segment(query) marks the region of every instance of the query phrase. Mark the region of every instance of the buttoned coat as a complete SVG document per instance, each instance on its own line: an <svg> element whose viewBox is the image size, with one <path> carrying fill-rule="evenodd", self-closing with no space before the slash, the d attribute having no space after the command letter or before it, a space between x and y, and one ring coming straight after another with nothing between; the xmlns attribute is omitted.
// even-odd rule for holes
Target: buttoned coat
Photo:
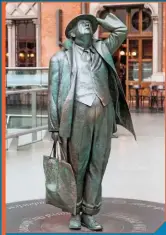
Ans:
<svg viewBox="0 0 166 235"><path fill-rule="evenodd" d="M69 138L71 134L73 115L73 108L75 100L75 91L77 79L77 67L73 59L74 52L73 41L69 39L64 42L63 49L51 57L49 65L49 76L48 99L48 128L50 132L58 131L61 137ZM127 29L125 25L114 15L110 13L104 20L100 19L100 25L108 31L110 31L110 35L107 39L103 40L93 40L93 46L106 63L109 72L108 79L108 84L114 107L115 113L115 120L114 131L116 131L116 124L122 125L125 128L131 132L134 136L136 138L131 117L130 113L125 97L122 86L117 74L113 61L112 54L118 49L125 39L127 34Z"/></svg>

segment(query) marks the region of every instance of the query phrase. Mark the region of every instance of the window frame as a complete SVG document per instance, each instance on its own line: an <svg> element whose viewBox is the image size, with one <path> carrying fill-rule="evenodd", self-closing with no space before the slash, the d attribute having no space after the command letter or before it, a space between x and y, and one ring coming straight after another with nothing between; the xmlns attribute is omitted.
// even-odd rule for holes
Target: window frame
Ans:
<svg viewBox="0 0 166 235"><path fill-rule="evenodd" d="M37 62L36 53L36 29L35 24L34 24L32 19L25 19L21 20L21 19L19 20L15 20L14 25L15 23L15 44L16 42L15 49L15 63L16 67L36 67L36 60ZM26 33L25 38L20 38L19 35L19 31L18 26L21 24L25 24L26 31L29 23L33 23L32 24L34 28L34 33L33 37L28 37L27 39L27 35ZM29 55L28 54L28 51L30 51L27 46L28 42L30 43L34 43L35 45L33 50L31 50L32 52L35 56L31 58L35 58L30 63L28 59L25 59L25 62L19 62L19 55L23 49L24 53L25 51L25 56ZM22 42L24 42L26 46L24 46L26 47L21 49L18 44ZM25 64L25 66L19 66L22 65Z"/></svg>

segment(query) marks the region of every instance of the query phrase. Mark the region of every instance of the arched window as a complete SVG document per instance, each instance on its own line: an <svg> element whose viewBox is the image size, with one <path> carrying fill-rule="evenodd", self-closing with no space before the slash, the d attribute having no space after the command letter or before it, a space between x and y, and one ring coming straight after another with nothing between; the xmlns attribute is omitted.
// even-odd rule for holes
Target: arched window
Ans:
<svg viewBox="0 0 166 235"><path fill-rule="evenodd" d="M40 37L40 7L41 3L31 2L7 2L6 5L6 21L8 37L8 67L30 67L39 66L40 62L39 53L40 55L40 47L38 38Z"/></svg>

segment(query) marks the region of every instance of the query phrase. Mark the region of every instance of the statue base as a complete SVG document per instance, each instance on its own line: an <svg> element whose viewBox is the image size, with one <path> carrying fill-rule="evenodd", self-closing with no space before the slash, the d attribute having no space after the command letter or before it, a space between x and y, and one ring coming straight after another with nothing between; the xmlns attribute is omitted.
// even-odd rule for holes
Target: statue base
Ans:
<svg viewBox="0 0 166 235"><path fill-rule="evenodd" d="M155 232L157 228L161 225L164 220L164 204L162 204L151 202L135 200L127 199L104 198L102 208L100 213L96 217L97 221L101 223L104 228L103 232L108 233L151 233ZM60 233L62 232L67 233L71 233L92 232L83 226L81 230L70 230L68 226L70 215L69 213L61 212L61 210L50 205L46 205L44 200L35 200L31 201L27 201L12 203L7 204L7 233Z"/></svg>

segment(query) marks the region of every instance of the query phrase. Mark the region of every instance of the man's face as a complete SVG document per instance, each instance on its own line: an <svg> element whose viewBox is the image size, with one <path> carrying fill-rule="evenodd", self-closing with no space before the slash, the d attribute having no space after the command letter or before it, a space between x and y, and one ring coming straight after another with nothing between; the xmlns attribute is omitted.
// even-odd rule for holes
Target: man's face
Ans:
<svg viewBox="0 0 166 235"><path fill-rule="evenodd" d="M86 20L79 20L77 24L77 31L78 35L92 34L91 35L93 34L92 25L90 21Z"/></svg>

